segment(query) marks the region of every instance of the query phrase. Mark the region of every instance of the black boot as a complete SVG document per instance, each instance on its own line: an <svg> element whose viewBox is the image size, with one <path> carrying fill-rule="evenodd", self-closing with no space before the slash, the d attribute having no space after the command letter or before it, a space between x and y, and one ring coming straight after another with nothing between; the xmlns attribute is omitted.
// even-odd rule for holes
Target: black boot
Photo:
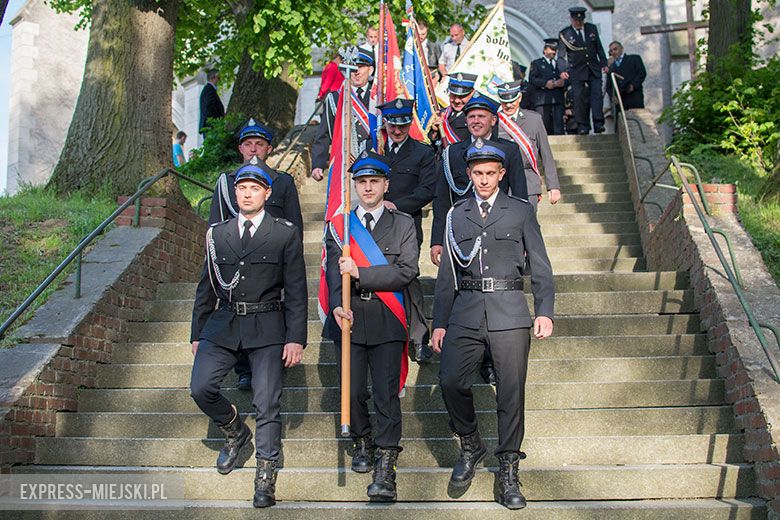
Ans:
<svg viewBox="0 0 780 520"><path fill-rule="evenodd" d="M253 504L254 508L263 508L275 505L276 461L261 459L257 459L257 464L255 480L255 490Z"/></svg>
<svg viewBox="0 0 780 520"><path fill-rule="evenodd" d="M365 435L367 436L353 438L353 453L351 466L352 470L358 473L367 473L372 470L375 447L371 435Z"/></svg>
<svg viewBox="0 0 780 520"><path fill-rule="evenodd" d="M524 495L520 492L518 478L518 464L520 458L518 454L509 452L499 455L499 471L498 475L499 481L499 503L511 510L524 508L527 504Z"/></svg>
<svg viewBox="0 0 780 520"><path fill-rule="evenodd" d="M241 418L236 409L233 405L233 410L235 414L231 422L225 426L218 426L225 437L225 443L219 453L216 465L217 471L221 474L228 474L233 470L236 464L238 456L241 450L251 439L251 431Z"/></svg>
<svg viewBox="0 0 780 520"><path fill-rule="evenodd" d="M476 467L485 456L487 452L485 445L481 441L478 430L472 434L460 437L461 449L461 453L458 461L453 469L450 481L451 485L458 487L465 487L469 485L473 478L475 473Z"/></svg>
<svg viewBox="0 0 780 520"><path fill-rule="evenodd" d="M377 448L375 452L373 482L368 486L367 491L368 496L371 500L388 502L395 501L397 497L396 490L396 467L399 450L391 448L389 449Z"/></svg>

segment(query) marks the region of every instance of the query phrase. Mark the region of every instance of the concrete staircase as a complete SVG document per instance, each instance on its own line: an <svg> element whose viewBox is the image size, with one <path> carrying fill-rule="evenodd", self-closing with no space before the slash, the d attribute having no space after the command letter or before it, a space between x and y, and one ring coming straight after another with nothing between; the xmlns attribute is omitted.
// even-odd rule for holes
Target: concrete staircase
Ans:
<svg viewBox="0 0 780 520"><path fill-rule="evenodd" d="M333 346L318 341L321 328L316 316L316 295L324 185L309 181L301 190L306 236L305 252L310 280L309 344L303 365L287 370L284 395L284 468L277 479L279 506L262 514L269 518L299 518L306 514L326 518L506 518L511 514L531 518L633 518L738 519L766 517L763 501L754 498L753 469L740 459L743 439L724 400L724 384L716 377L714 357L706 350L686 273L646 271L619 144L614 136L568 137L551 138L562 181L563 202L554 207L543 201L539 216L556 275L557 315L555 337L532 345L527 396L526 460L521 465L521 482L531 505L522 513L511 513L494 503L496 459L491 454L467 491L457 493L447 487L449 473L457 453L457 443L447 428L447 417L437 385L438 363L419 367L412 363L407 394L402 400L404 448L399 460L398 505L367 505L365 491L371 477L350 472L347 442L338 438L338 389ZM95 389L81 390L78 413L59 414L56 437L39 439L35 466L17 469L22 472L141 472L182 475L186 482L186 510L165 514L183 518L258 517L251 504L254 457L247 453L246 467L222 477L213 469L220 434L197 409L187 390L192 358L187 341L194 283L161 286L156 300L148 303L148 321L133 325L129 344L115 345L113 363L100 368ZM493 388L480 384L475 386L482 433L492 447L497 439ZM231 375L225 392L246 416L252 411L247 394L237 391ZM431 294L435 272L425 247L420 258L426 294ZM134 511L132 517L155 514Z"/></svg>

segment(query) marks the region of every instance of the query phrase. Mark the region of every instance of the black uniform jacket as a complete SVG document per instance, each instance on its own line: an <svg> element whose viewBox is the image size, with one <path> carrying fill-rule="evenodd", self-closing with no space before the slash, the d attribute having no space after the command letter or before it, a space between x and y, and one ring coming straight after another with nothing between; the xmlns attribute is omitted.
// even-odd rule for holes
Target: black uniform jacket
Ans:
<svg viewBox="0 0 780 520"><path fill-rule="evenodd" d="M554 289L553 274L535 213L530 203L499 193L487 219L483 222L474 196L456 203L452 216L454 239L464 254L470 253L477 237L482 236L482 273L478 255L467 268L460 267L451 257L451 252L445 247L435 287L433 328L446 328L450 323L476 330L487 315L487 330L494 331L530 327L532 322L523 290L486 292L458 289L453 276L453 262L457 280L491 278L498 280L520 280L526 252L530 263L536 316L554 317Z"/></svg>
<svg viewBox="0 0 780 520"><path fill-rule="evenodd" d="M436 168L434 151L431 147L418 142L409 136L395 155L391 157L391 172L389 176L389 188L384 199L394 203L399 210L412 216L414 220L418 239L418 244L422 242L422 209L433 200L436 188Z"/></svg>
<svg viewBox="0 0 780 520"><path fill-rule="evenodd" d="M647 73L643 61L639 55L631 55L625 54L619 68L614 62L610 67L610 73L615 73L624 79L616 78L617 82L625 109L644 108L643 85ZM611 97L613 89L611 79L607 80L607 92ZM629 85L633 85L634 91L629 94L627 90Z"/></svg>
<svg viewBox="0 0 780 520"><path fill-rule="evenodd" d="M230 282L236 272L240 272L239 283L230 294L219 285L213 272L209 273L209 260L205 265L197 288L192 318L191 341L205 339L228 349L253 348L290 343L307 344L307 285L302 242L299 232L292 223L266 214L252 238L246 251L242 251L237 217L211 227L216 254L216 265L224 282ZM283 290L285 310L238 315L232 310L222 307L222 303L235 302L255 303L281 300Z"/></svg>
<svg viewBox="0 0 780 520"><path fill-rule="evenodd" d="M327 171L330 158L330 149L335 121L336 111L339 99L339 91L332 91L326 97L324 103L324 111L313 143L311 148L312 168L320 168ZM364 107L368 110L371 104L370 95L371 84L370 83L364 87L363 96L361 100ZM370 138L370 135L364 131L362 127L358 126L356 130L359 141L364 141Z"/></svg>
<svg viewBox="0 0 780 520"><path fill-rule="evenodd" d="M551 104L564 104L564 96L565 86L559 88L547 89L546 84L548 80L558 80L560 77L560 69L556 60L554 58L552 67L545 58L539 58L531 63L529 76L531 84L534 86L533 97L533 107Z"/></svg>
<svg viewBox="0 0 780 520"><path fill-rule="evenodd" d="M570 75L570 80L578 80L587 81L591 75L601 78L601 68L607 66L607 59L600 40L597 27L590 23L585 23L583 29L585 39L584 43L572 26L568 26L559 32L559 58L567 62L568 66L567 70Z"/></svg>
<svg viewBox="0 0 780 520"><path fill-rule="evenodd" d="M207 123L209 118L221 118L225 116L224 106L215 87L210 83L206 83L200 94L199 104L200 108L199 131L202 132Z"/></svg>
<svg viewBox="0 0 780 520"><path fill-rule="evenodd" d="M353 280L351 306L354 316L352 327L352 342L358 344L375 345L393 341L406 341L407 336L403 326L382 301L374 293L368 302L358 297L358 291L370 292L377 291L403 291L418 274L418 259L419 253L413 219L405 213L386 208L375 224L372 235L387 261L388 265L359 268L359 280ZM341 306L342 290L342 280L338 264L342 251L332 234L328 233L326 240L327 256L326 276L329 290L329 299L331 308ZM334 341L340 341L341 331L331 312L326 321L322 335Z"/></svg>
<svg viewBox="0 0 780 520"><path fill-rule="evenodd" d="M513 196L523 199L527 199L528 195L523 159L518 145L512 141L497 137L497 127L490 140L492 144L502 149L506 156L505 165L506 173L499 186L505 193L511 188ZM453 202L468 197L473 197L473 192L470 188L464 195L458 195L451 190L444 172L444 156L442 156L437 172L437 186L433 206L434 217L431 234L431 245L442 245L443 241L446 215ZM470 135L467 140L451 145L449 153L451 173L456 186L461 189L468 185L469 179L466 170L465 152L472 144Z"/></svg>
<svg viewBox="0 0 780 520"><path fill-rule="evenodd" d="M265 209L272 217L285 219L294 224L302 239L303 233L303 223L298 193L293 177L286 172L276 171L276 175L273 179L271 196L265 205ZM224 221L237 215L238 209L234 186L235 176L234 172L226 172L221 174L217 181L212 199L209 220L210 225Z"/></svg>

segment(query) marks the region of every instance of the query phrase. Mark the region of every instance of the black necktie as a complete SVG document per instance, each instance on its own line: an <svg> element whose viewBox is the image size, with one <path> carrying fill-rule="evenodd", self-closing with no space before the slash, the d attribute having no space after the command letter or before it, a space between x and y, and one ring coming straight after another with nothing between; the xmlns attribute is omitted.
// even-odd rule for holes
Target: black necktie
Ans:
<svg viewBox="0 0 780 520"><path fill-rule="evenodd" d="M394 158L398 151L399 147L399 145L398 144L393 142L390 146L390 158Z"/></svg>
<svg viewBox="0 0 780 520"><path fill-rule="evenodd" d="M358 87L356 90L358 98L359 98L362 104L363 101L363 89L362 87Z"/></svg>
<svg viewBox="0 0 780 520"><path fill-rule="evenodd" d="M372 224L374 219L373 215L370 213L366 213L364 217L366 227L370 234L373 230L373 224Z"/></svg>
<svg viewBox="0 0 780 520"><path fill-rule="evenodd" d="M253 225L252 220L246 220L243 225L244 229L241 238L241 244L242 250L247 250L251 237L251 233L250 231Z"/></svg>
<svg viewBox="0 0 780 520"><path fill-rule="evenodd" d="M578 29L577 32L583 43L585 43L585 39L583 34L582 29Z"/></svg>
<svg viewBox="0 0 780 520"><path fill-rule="evenodd" d="M481 211L481 216L483 220L483 221L487 220L489 213L490 208L491 206L489 202L488 201L484 201L480 203Z"/></svg>
<svg viewBox="0 0 780 520"><path fill-rule="evenodd" d="M457 60L460 56L461 52L461 45L460 42L457 46L455 57L456 62Z"/></svg>

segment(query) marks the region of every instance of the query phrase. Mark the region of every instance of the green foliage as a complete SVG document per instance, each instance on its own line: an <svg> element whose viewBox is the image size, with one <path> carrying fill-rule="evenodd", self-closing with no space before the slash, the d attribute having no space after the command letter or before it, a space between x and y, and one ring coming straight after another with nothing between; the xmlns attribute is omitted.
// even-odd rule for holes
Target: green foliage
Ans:
<svg viewBox="0 0 780 520"><path fill-rule="evenodd" d="M724 59L717 73L703 72L675 94L673 105L666 110L662 120L671 123L676 130L671 147L673 153L688 153L700 145L707 145L724 153L732 153L762 173L769 171L775 160L776 143L780 137L780 88L777 81L780 76L780 58L776 56L763 65L752 68L746 65L745 58L736 52Z"/></svg>
<svg viewBox="0 0 780 520"><path fill-rule="evenodd" d="M0 238L3 244L3 253L0 257L0 293L4 294L0 302L0 323L8 318L13 311L78 244L82 238L88 234L117 208L113 199L104 194L88 197L79 193L63 198L58 197L53 191L42 187L24 188L14 196L0 197ZM38 308L59 285L55 282L40 296L31 309ZM30 316L32 311L28 310L16 323L12 330ZM57 279L60 283L66 278L68 270Z"/></svg>

